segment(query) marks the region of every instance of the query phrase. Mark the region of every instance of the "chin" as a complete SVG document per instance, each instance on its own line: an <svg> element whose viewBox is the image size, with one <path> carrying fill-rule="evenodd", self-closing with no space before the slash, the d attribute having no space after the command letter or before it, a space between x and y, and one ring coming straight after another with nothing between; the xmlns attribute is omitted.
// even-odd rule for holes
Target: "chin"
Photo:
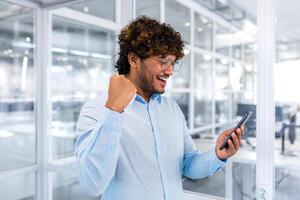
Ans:
<svg viewBox="0 0 300 200"><path fill-rule="evenodd" d="M163 89L159 90L155 90L155 93L161 94L165 93L165 90Z"/></svg>
<svg viewBox="0 0 300 200"><path fill-rule="evenodd" d="M166 93L165 92L165 87L164 87L160 85L153 85L153 87L152 87L154 92L160 94Z"/></svg>

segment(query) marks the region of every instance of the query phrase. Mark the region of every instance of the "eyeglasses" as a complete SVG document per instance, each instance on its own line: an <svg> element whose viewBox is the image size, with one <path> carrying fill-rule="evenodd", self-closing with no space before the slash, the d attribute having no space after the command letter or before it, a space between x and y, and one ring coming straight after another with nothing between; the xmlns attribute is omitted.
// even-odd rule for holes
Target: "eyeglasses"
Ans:
<svg viewBox="0 0 300 200"><path fill-rule="evenodd" d="M172 60L165 58L165 59L153 57L150 57L153 59L159 61L163 70L165 70L170 66L172 67L174 72L178 72L181 68L183 64L183 61L181 60L177 60L176 62L172 62Z"/></svg>

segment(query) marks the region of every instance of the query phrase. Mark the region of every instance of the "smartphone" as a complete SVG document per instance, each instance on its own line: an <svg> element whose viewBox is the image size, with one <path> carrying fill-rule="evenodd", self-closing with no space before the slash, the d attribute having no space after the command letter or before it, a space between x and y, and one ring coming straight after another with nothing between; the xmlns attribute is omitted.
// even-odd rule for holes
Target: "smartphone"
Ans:
<svg viewBox="0 0 300 200"><path fill-rule="evenodd" d="M229 148L228 141L228 140L232 140L232 138L231 134L237 130L239 128L246 123L246 121L250 118L253 113L253 112L250 111L246 113L242 118L231 132L229 136L227 136L223 143L219 149L219 150L223 150L225 148Z"/></svg>

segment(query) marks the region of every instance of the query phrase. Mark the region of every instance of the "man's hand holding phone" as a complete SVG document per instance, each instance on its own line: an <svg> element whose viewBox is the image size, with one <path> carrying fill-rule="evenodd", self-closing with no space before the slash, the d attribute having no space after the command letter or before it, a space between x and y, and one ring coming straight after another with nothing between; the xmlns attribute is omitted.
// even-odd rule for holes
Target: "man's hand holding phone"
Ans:
<svg viewBox="0 0 300 200"><path fill-rule="evenodd" d="M216 153L217 157L221 160L225 160L233 155L238 151L241 144L241 140L244 133L244 126L240 127L242 128L237 128L235 132L231 132L233 131L233 128L225 131L221 134L219 136L216 143ZM225 149L220 150L220 148L228 136L230 136L231 134L232 139L230 139L227 141L228 145L228 148L223 148Z"/></svg>
<svg viewBox="0 0 300 200"><path fill-rule="evenodd" d="M218 137L216 147L216 153L219 159L224 160L233 155L238 151L239 147L241 144L241 140L242 136L244 133L244 125L251 116L253 113L249 110L242 118L233 129L230 129L225 131Z"/></svg>
<svg viewBox="0 0 300 200"><path fill-rule="evenodd" d="M253 113L249 110L242 118L233 129L230 129L223 132L218 138L216 148L216 153L218 157L222 160L224 160L233 155L237 152L241 144L242 135L244 134L244 125L251 116Z"/></svg>

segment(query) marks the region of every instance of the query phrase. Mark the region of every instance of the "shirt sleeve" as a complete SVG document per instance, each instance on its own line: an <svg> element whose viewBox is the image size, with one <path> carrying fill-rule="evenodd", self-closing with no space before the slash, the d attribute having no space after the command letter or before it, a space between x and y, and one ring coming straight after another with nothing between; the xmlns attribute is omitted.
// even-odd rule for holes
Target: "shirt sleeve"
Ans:
<svg viewBox="0 0 300 200"><path fill-rule="evenodd" d="M122 114L111 110L103 106L95 105L91 103L86 103L82 109L77 123L76 130L78 136L75 144L76 164L76 170L79 181L84 191L93 196L97 196L103 193L109 184L115 173L119 153L118 148L122 125Z"/></svg>
<svg viewBox="0 0 300 200"><path fill-rule="evenodd" d="M183 126L184 142L184 150L183 167L182 172L183 170L183 175L189 178L194 179L198 179L210 176L212 175L220 169L226 164L226 161L223 161L218 158L215 151L215 147L211 148L212 149L207 152L201 152L197 149L195 144L189 132L188 128L186 124L186 121L181 111L180 111L182 119Z"/></svg>

